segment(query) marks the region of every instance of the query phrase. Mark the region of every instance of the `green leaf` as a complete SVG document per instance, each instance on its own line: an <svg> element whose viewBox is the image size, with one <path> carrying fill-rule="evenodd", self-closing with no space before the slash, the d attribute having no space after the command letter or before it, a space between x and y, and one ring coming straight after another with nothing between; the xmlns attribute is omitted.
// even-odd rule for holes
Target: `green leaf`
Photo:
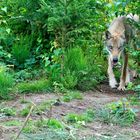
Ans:
<svg viewBox="0 0 140 140"><path fill-rule="evenodd" d="M2 9L1 7L1 10L7 13L7 7L3 7Z"/></svg>

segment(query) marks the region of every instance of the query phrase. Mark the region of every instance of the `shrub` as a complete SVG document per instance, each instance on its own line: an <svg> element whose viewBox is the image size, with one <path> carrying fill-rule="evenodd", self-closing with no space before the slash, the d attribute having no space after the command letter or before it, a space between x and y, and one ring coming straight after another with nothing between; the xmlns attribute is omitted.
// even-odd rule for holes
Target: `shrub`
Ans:
<svg viewBox="0 0 140 140"><path fill-rule="evenodd" d="M84 54L83 50L79 47L76 48L70 48L66 51L65 52L64 56L63 69L63 75L61 79L61 83L63 84L65 88L70 89L77 88L81 90L88 90L93 88L94 87L101 81L106 77L104 75L105 69L102 68L102 65L104 62L102 58L99 59L99 57L95 55L96 56L92 57L93 55L92 53L91 55L87 53ZM96 61L95 62L94 57L96 57ZM92 52L95 53L97 52Z"/></svg>
<svg viewBox="0 0 140 140"><path fill-rule="evenodd" d="M9 98L9 93L12 87L13 87L14 81L13 76L7 72L6 72L5 68L1 67L0 68L0 98L7 99L5 98Z"/></svg>

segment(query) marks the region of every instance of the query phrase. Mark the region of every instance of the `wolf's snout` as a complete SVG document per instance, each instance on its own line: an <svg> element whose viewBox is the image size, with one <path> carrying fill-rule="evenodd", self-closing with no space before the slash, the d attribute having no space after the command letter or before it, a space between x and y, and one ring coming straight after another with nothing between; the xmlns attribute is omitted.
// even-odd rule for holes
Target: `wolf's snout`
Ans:
<svg viewBox="0 0 140 140"><path fill-rule="evenodd" d="M113 62L116 63L118 62L118 58L116 56L114 59L113 57Z"/></svg>

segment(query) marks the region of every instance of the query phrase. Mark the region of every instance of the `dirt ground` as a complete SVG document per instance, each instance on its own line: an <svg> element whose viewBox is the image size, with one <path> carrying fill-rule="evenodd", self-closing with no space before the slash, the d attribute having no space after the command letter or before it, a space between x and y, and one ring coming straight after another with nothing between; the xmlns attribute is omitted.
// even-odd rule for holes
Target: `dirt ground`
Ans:
<svg viewBox="0 0 140 140"><path fill-rule="evenodd" d="M98 109L102 108L105 104L116 101L123 98L134 94L132 91L127 92L129 91L122 92L115 90L116 89L112 90L105 84L101 84L103 85L98 86L97 90L87 92L83 93L83 99L81 100L73 100L69 102L64 102L60 103L58 106L53 106L52 111L52 117L56 118L61 120L62 118L63 117L69 113L81 113L85 111L85 110L89 108ZM89 136L93 136L97 137L97 140L126 140L140 140L140 113L138 113L137 120L131 127L123 127L116 125L110 124L106 124L98 121L94 121L91 123L86 124L86 126L82 129L77 130L78 135L82 138ZM58 99L59 97L58 95L51 93L53 94L30 94L25 96L26 100L34 102L36 104L38 104L45 101L53 99ZM14 135L18 132L20 127L11 126L9 127L0 125L0 140L11 140L10 136ZM1 103L7 106L11 106L18 110L19 110L25 107L25 104L21 104L20 100L23 95L19 95L15 100L8 101ZM24 121L25 119L26 118L18 117L0 117L0 122L4 122L8 120L20 120ZM39 116L30 116L34 119L35 119ZM137 106L135 108L139 109Z"/></svg>

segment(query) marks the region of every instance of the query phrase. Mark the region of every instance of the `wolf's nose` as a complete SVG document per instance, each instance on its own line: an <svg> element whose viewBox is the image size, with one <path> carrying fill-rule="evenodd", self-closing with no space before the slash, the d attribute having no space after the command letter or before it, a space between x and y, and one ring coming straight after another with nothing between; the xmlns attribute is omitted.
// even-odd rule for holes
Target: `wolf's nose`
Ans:
<svg viewBox="0 0 140 140"><path fill-rule="evenodd" d="M118 58L113 58L113 62L116 63L118 62Z"/></svg>

